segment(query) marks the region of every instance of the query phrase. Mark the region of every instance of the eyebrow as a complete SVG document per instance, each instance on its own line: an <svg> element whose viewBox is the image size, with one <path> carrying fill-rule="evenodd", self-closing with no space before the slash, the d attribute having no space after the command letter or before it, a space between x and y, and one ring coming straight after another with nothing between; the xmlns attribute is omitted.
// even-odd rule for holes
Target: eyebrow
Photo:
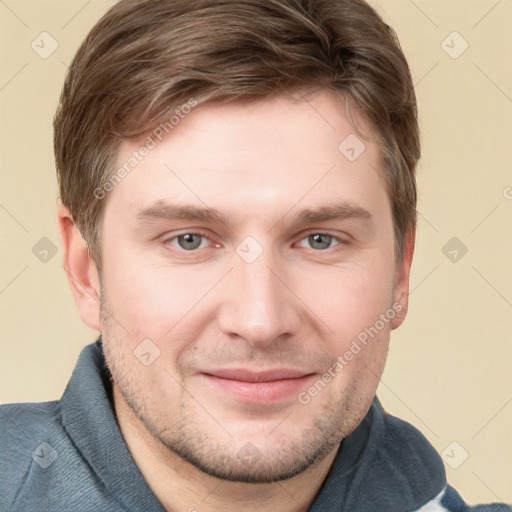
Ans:
<svg viewBox="0 0 512 512"><path fill-rule="evenodd" d="M218 222L228 225L229 217L215 208L178 205L169 204L162 201L157 202L139 212L136 217L139 222L149 222L161 220L175 220L179 219L213 223ZM296 215L292 223L297 224L317 223L338 220L351 219L351 218L367 220L372 220L372 214L367 210L361 207L346 203L342 204L327 205L316 209L303 209ZM277 222L280 223L290 212L287 213Z"/></svg>
<svg viewBox="0 0 512 512"><path fill-rule="evenodd" d="M306 209L301 211L296 218L296 222L301 223L316 223L337 220L341 220L353 218L367 220L372 220L372 214L364 208L348 204L324 206L317 209Z"/></svg>
<svg viewBox="0 0 512 512"><path fill-rule="evenodd" d="M187 220L204 221L212 223L216 222L227 223L228 217L216 209L207 207L184 206L169 204L162 201L157 201L156 203L140 211L136 216L137 220L143 222L161 220L171 220L180 219Z"/></svg>

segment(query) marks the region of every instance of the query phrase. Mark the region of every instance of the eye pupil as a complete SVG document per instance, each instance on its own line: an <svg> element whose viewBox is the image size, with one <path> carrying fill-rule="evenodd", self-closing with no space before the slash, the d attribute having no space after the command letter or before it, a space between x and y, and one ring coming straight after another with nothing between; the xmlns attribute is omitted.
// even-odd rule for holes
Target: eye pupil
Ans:
<svg viewBox="0 0 512 512"><path fill-rule="evenodd" d="M178 237L178 243L180 247L186 250L190 250L197 249L201 244L201 236L195 234L187 233Z"/></svg>
<svg viewBox="0 0 512 512"><path fill-rule="evenodd" d="M323 250L321 249L326 249L330 247L332 241L332 237L328 235L319 234L309 235L309 242L312 248L318 249Z"/></svg>

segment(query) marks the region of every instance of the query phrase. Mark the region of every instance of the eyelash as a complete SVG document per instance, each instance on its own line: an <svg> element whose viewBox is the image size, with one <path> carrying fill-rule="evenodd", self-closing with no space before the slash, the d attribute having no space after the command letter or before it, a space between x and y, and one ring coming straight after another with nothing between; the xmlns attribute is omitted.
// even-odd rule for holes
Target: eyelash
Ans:
<svg viewBox="0 0 512 512"><path fill-rule="evenodd" d="M325 232L313 231L302 236L299 242L303 241L314 235L320 235L330 237L335 244L332 246L325 249L318 249L308 248L316 252L326 252L334 250L340 250L343 246L347 244L347 241ZM163 241L165 245L172 245L181 252L187 253L192 253L196 252L200 249L204 249L206 247L200 247L195 249L187 250L171 243L179 238L186 235L195 235L211 241L206 233L197 231L188 231L176 235Z"/></svg>

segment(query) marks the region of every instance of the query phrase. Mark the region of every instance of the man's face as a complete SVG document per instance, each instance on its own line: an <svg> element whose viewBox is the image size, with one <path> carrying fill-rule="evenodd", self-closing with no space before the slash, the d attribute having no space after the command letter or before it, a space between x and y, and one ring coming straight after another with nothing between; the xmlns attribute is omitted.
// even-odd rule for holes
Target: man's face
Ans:
<svg viewBox="0 0 512 512"><path fill-rule="evenodd" d="M106 358L114 378L118 409L129 406L157 440L163 456L176 453L211 475L232 480L260 482L282 479L299 473L331 451L365 417L383 369L391 329L400 322L394 313L405 308L405 300L393 283L398 271L395 264L392 216L375 140L369 129L364 151L350 139L337 148L354 131L335 98L324 92L308 103L282 98L249 104L203 105L193 110L159 143L143 159L109 194L102 227L102 328ZM115 169L123 165L142 144L124 142Z"/></svg>

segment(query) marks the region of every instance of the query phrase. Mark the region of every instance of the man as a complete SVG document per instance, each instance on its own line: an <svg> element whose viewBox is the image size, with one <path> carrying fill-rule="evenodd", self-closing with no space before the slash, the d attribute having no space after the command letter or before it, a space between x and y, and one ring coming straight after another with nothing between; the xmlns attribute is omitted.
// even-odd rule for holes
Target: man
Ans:
<svg viewBox="0 0 512 512"><path fill-rule="evenodd" d="M416 192L414 174L420 153L415 97L408 67L392 30L362 0L248 0L237 2L206 0L125 0L114 6L89 34L69 69L55 121L55 149L62 204L58 216L66 272L83 322L102 333L97 342L85 348L60 402L2 406L2 510L332 511L511 510L505 504L469 508L446 482L443 465L436 451L415 428L384 413L375 395L384 364L391 330L403 323L408 307L408 281L414 246Z"/></svg>

